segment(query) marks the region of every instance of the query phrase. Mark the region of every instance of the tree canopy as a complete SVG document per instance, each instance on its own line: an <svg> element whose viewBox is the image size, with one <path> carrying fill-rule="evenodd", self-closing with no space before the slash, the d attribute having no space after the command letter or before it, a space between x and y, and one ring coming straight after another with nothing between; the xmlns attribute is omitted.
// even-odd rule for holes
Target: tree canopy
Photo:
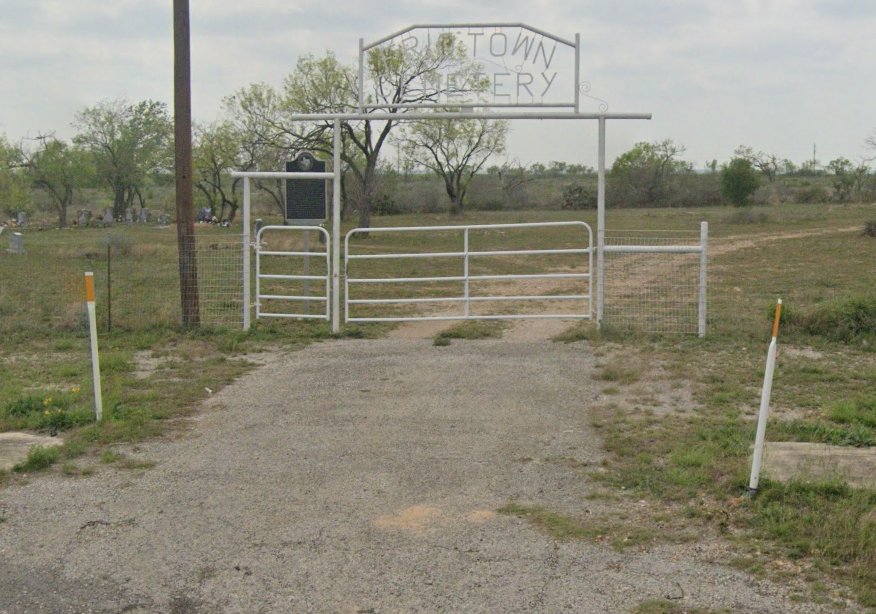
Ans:
<svg viewBox="0 0 876 614"><path fill-rule="evenodd" d="M168 172L172 165L171 137L172 129L165 103L149 100L132 103L123 100L101 101L93 107L88 107L77 113L74 125L80 131L74 139L75 143L92 154L98 178L113 191L114 199L113 204L114 214L118 217L137 200L140 206L144 206L143 187L148 177L161 172Z"/></svg>

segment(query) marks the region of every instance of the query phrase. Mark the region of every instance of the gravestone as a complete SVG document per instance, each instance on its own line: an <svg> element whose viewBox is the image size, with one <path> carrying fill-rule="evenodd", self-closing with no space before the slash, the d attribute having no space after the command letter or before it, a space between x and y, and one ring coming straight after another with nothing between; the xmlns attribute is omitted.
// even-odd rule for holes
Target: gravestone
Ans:
<svg viewBox="0 0 876 614"><path fill-rule="evenodd" d="M260 217L255 220L254 231L254 235L256 235L257 236L259 232L264 225L263 221Z"/></svg>
<svg viewBox="0 0 876 614"><path fill-rule="evenodd" d="M160 213L158 216L157 220L157 224L160 226L164 226L169 225L170 221L170 216L165 213Z"/></svg>
<svg viewBox="0 0 876 614"><path fill-rule="evenodd" d="M146 208L141 208L139 214L139 223L150 223L152 218L152 213L150 209Z"/></svg>
<svg viewBox="0 0 876 614"><path fill-rule="evenodd" d="M25 212L18 212L16 216L16 225L22 227L27 225L27 216Z"/></svg>
<svg viewBox="0 0 876 614"><path fill-rule="evenodd" d="M25 252L23 238L23 234L21 233L15 232L10 235L10 238L8 252L12 254L24 254Z"/></svg>
<svg viewBox="0 0 876 614"><path fill-rule="evenodd" d="M78 217L77 222L79 226L83 227L88 226L92 218L92 214L90 210L78 210Z"/></svg>
<svg viewBox="0 0 876 614"><path fill-rule="evenodd" d="M102 222L105 227L114 225L114 213L112 207L107 207L104 211L102 217Z"/></svg>
<svg viewBox="0 0 876 614"><path fill-rule="evenodd" d="M130 209L126 209L125 214L125 218L124 216L125 223L130 224L134 223L135 220L133 210L129 208Z"/></svg>

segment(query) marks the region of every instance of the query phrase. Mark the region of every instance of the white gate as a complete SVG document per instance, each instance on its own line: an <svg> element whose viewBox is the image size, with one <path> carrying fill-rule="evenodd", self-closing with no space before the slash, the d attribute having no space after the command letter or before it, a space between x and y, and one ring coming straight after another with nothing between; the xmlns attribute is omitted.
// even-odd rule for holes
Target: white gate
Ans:
<svg viewBox="0 0 876 614"><path fill-rule="evenodd" d="M566 222L408 227L356 228L348 232L345 239L345 322L374 322L436 320L542 319L591 319L592 274L592 229L584 222ZM425 232L462 234L462 249L436 252L354 253L350 241L356 234L405 233L420 233ZM472 231L509 231L526 228L551 228L577 229L575 246L537 249L472 250L469 242ZM461 268L456 274L405 276L351 277L351 263L364 260L405 260L425 259L429 263L456 259ZM572 254L577 262L561 271L551 267L538 273L471 274L472 262L503 256L541 257ZM472 293L472 283L506 281L512 293L520 287L514 285L529 280L572 280L576 287L570 292L547 294L529 292L509 294ZM430 289L415 292L416 296L357 298L353 296L357 287L391 285L397 287L402 284L431 286L461 284L461 295L447 296L445 291L429 295ZM452 305L456 308L448 313L421 315L396 315L374 314L364 317L351 315L351 305L416 305L425 303ZM569 313L526 313L519 305L536 302L553 304L557 301L578 301L575 310ZM514 311L490 314L472 314L472 303L503 302L514 307ZM537 261L527 263L527 271L545 264Z"/></svg>
<svg viewBox="0 0 876 614"><path fill-rule="evenodd" d="M287 318L330 319L330 247L331 239L327 230L319 226L293 226L269 225L261 228L256 235L255 248L256 281L255 286L255 311L257 319L262 317ZM271 250L263 248L262 241L265 233L279 233L291 234L304 231L304 248L300 250ZM302 273L263 273L262 257L278 257L290 260L301 258ZM307 236L312 230L320 233L325 237L324 252L310 251ZM289 309L264 311L264 301L274 301L280 303L302 305L302 309ZM274 291L276 287L285 283L297 287L300 282L303 286L305 291L292 294L281 294ZM325 274L317 275L308 274L311 260L316 258L325 261ZM320 294L309 294L310 281L323 283L324 291ZM263 281L272 281L272 293L262 294ZM317 313L310 313L309 306L312 301L321 305Z"/></svg>

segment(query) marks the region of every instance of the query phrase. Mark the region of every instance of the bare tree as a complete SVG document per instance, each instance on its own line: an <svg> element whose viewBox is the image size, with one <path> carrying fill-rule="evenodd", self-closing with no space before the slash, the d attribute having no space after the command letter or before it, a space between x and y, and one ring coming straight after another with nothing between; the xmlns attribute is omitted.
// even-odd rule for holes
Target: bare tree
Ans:
<svg viewBox="0 0 876 614"><path fill-rule="evenodd" d="M478 119L445 119L419 121L412 124L405 132L403 139L406 153L422 166L430 170L443 179L446 191L451 203L450 214L459 214L463 212L466 193L473 177L493 154L504 151L508 126L507 122Z"/></svg>
<svg viewBox="0 0 876 614"><path fill-rule="evenodd" d="M738 146L734 152L735 156L749 161L751 164L765 175L770 183L773 183L778 172L784 165L784 161L777 154L767 154L762 151L755 152L752 147L746 146Z"/></svg>
<svg viewBox="0 0 876 614"><path fill-rule="evenodd" d="M445 96L460 96L467 92L480 91L487 85L478 65L470 61L464 45L452 35L442 35L431 45L413 51L396 46L381 47L370 50L366 58L369 88L364 94L368 104L397 105L377 112L388 119L343 122L341 160L357 183L359 226L368 227L370 223L380 153L398 122L393 116L403 114L405 105L437 101ZM298 122L288 119L289 115L307 113L337 113L354 111L359 103L358 80L353 67L342 65L331 53L322 58L307 56L300 58L294 71L285 80L283 94L260 92L261 99L251 99L252 90L242 90L229 100L231 107L238 113L250 114L251 118L242 120L257 128L260 141L282 148L306 149L332 156L332 121ZM443 80L433 78L449 68L456 78ZM272 104L279 99L280 108Z"/></svg>

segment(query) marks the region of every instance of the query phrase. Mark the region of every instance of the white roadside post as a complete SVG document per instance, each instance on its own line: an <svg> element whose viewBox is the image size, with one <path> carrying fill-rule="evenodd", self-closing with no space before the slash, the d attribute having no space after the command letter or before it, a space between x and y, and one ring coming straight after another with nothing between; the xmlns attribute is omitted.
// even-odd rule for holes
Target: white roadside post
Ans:
<svg viewBox="0 0 876 614"><path fill-rule="evenodd" d="M777 336L782 304L782 300L778 298L772 332L772 337L768 352L761 399L751 473L749 484L749 494L753 496L757 492L762 461L766 427L769 411L769 407L777 350Z"/></svg>
<svg viewBox="0 0 876 614"><path fill-rule="evenodd" d="M97 422L102 421L102 406L101 383L99 359L97 334L94 281L93 272L85 272L86 302L89 322L93 380L95 417Z"/></svg>

